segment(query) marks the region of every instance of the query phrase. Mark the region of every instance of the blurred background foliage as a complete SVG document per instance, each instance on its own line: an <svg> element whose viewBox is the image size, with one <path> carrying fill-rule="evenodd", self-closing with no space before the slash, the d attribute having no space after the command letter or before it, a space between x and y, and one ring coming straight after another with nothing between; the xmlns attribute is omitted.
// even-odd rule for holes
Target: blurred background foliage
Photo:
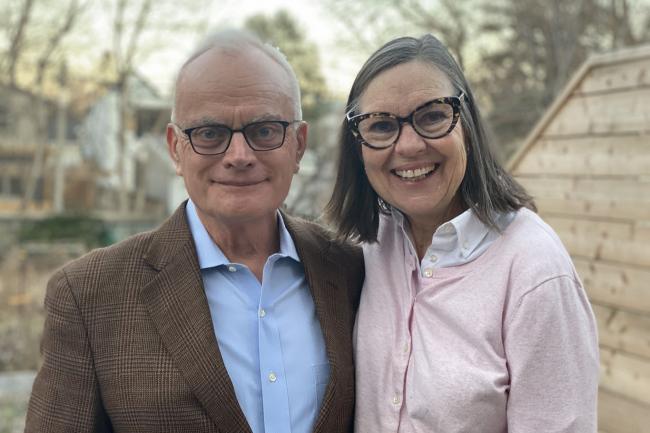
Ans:
<svg viewBox="0 0 650 433"><path fill-rule="evenodd" d="M79 242L83 243L86 248L94 248L109 245L114 242L109 228L105 222L98 218L85 215L56 215L26 223L20 227L20 231L18 237L18 242L59 242L64 241Z"/></svg>

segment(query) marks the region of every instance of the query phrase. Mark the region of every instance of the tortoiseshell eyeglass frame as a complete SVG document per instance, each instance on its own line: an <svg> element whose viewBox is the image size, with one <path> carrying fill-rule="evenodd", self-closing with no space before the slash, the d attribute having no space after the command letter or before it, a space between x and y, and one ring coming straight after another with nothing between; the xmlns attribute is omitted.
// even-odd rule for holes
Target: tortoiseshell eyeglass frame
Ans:
<svg viewBox="0 0 650 433"><path fill-rule="evenodd" d="M426 102L422 104L405 117L401 117L391 113L385 112L377 112L365 113L354 115L354 109L347 112L346 117L349 129L358 142L372 149L385 149L394 145L399 139L402 129L403 123L409 123L417 134L428 139L434 139L441 138L449 134L454 129L460 117L460 109L461 101L468 99L462 91L459 96L453 96L437 98ZM426 135L413 126L413 117L416 112L423 108L433 104L439 104L450 105L452 108L452 119L449 127L444 133L431 136ZM371 144L365 141L361 135L358 128L361 121L374 117L389 117L395 119L399 125L399 129L394 141L384 146L379 146Z"/></svg>

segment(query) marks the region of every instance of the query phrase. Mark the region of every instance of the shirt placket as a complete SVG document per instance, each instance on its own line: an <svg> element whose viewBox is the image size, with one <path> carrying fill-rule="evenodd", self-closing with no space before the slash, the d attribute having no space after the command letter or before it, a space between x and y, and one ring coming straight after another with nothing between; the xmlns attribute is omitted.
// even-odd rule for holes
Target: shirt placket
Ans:
<svg viewBox="0 0 650 433"><path fill-rule="evenodd" d="M269 299L268 291L263 283L257 313L259 336L260 377L262 388L263 409L265 432L272 432L291 431L290 419L287 415L289 411L289 401L284 362L282 358L280 337L278 324L274 314L273 299ZM265 267L265 271L270 273L277 258L271 256ZM272 281L271 275L263 281Z"/></svg>
<svg viewBox="0 0 650 433"><path fill-rule="evenodd" d="M420 271L417 256L408 239L405 248L406 253L405 256L406 270L405 280L408 281L408 296L405 296L404 302L401 306L399 316L397 346L395 352L393 352L393 395L391 400L392 408L395 414L395 432L401 431L401 419L405 410L406 382L410 361L412 342L411 325L417 291L416 285Z"/></svg>

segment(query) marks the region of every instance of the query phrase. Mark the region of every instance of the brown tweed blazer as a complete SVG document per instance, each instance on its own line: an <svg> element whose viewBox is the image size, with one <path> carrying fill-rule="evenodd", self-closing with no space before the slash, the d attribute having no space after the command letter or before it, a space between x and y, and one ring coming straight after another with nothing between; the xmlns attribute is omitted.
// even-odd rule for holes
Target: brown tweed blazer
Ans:
<svg viewBox="0 0 650 433"><path fill-rule="evenodd" d="M185 205L181 206L159 229L137 235L115 245L94 251L67 265L55 274L49 282L45 299L46 317L41 350L44 361L34 383L26 421L26 432L183 432L250 433L219 351L203 286L194 245L185 216ZM352 349L352 330L364 273L360 249L337 242L320 226L285 216L285 223L293 239L304 267L324 336L331 374L314 431L324 433L351 432L353 427L354 391L354 373Z"/></svg>

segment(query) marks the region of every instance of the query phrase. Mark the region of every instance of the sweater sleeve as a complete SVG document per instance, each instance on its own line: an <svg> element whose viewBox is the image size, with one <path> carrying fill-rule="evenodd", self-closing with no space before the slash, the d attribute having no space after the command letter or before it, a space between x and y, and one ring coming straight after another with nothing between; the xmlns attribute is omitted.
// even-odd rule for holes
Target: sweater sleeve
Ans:
<svg viewBox="0 0 650 433"><path fill-rule="evenodd" d="M523 295L506 318L504 325L504 344L510 376L510 387L507 408L508 433L544 432L549 433L595 433L597 422L596 412L599 370L597 332L594 316L583 288L578 280L568 274L546 280Z"/></svg>
<svg viewBox="0 0 650 433"><path fill-rule="evenodd" d="M103 408L96 378L90 345L84 324L64 271L60 270L48 283L45 301L46 316L41 348L43 363L36 377L31 396L26 421L25 433L38 432L112 432L110 424Z"/></svg>

